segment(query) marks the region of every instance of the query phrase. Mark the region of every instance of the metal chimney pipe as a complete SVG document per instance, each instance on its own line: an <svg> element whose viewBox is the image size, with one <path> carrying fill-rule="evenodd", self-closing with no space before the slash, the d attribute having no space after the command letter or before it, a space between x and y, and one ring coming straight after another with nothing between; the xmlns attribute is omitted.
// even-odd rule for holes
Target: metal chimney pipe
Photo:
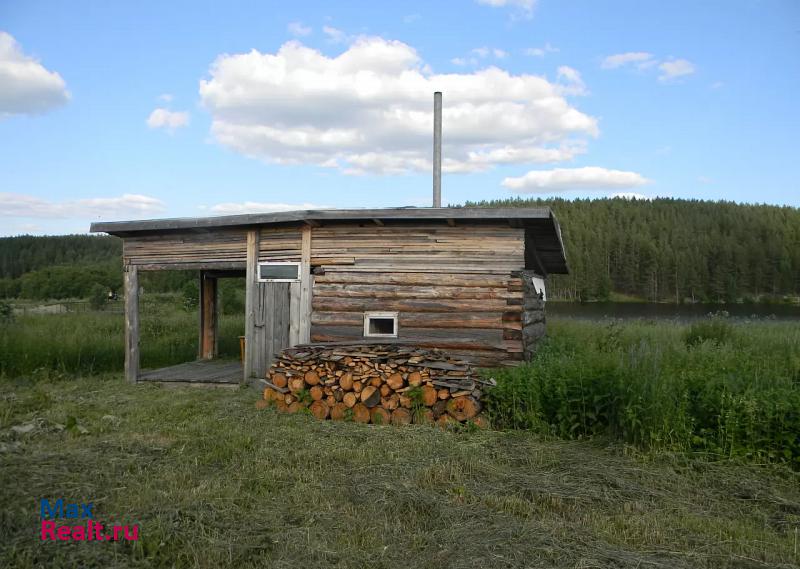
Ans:
<svg viewBox="0 0 800 569"><path fill-rule="evenodd" d="M433 208L441 208L441 169L442 153L441 149L442 141L442 93L438 91L434 93L434 137L433 160Z"/></svg>

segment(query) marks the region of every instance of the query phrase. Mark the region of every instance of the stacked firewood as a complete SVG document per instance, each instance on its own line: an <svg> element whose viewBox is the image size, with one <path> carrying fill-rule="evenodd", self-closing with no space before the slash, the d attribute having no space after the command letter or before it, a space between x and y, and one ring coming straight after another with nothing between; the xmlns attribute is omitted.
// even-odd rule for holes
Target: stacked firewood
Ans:
<svg viewBox="0 0 800 569"><path fill-rule="evenodd" d="M495 383L479 377L468 363L435 349L423 349L409 345L356 342L341 343L309 344L286 349L278 356L268 372L264 392L264 400L281 411L293 413L307 408L317 419L348 420L365 423L403 425L413 423L437 424L443 426L470 421L480 425L487 424L480 414L482 392Z"/></svg>

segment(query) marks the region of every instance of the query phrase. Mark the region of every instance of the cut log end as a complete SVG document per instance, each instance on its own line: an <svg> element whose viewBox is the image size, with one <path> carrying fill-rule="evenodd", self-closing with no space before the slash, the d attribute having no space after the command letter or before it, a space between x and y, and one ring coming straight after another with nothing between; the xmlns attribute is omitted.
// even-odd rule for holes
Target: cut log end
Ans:
<svg viewBox="0 0 800 569"><path fill-rule="evenodd" d="M382 407L373 407L370 411L371 422L376 425L389 425L391 420L391 413Z"/></svg>
<svg viewBox="0 0 800 569"><path fill-rule="evenodd" d="M391 417L391 424L398 426L407 425L412 422L412 417L411 413L407 408L399 407L392 412Z"/></svg>
<svg viewBox="0 0 800 569"><path fill-rule="evenodd" d="M476 417L480 411L480 404L474 398L467 396L450 399L447 404L447 411L449 415L457 421L462 422Z"/></svg>
<svg viewBox="0 0 800 569"><path fill-rule="evenodd" d="M280 388L285 388L288 382L287 378L284 374L280 373L272 373L271 376L271 383Z"/></svg>
<svg viewBox="0 0 800 569"><path fill-rule="evenodd" d="M309 409L312 415L319 420L323 420L328 418L330 410L328 405L325 402L317 400L310 405Z"/></svg>
<svg viewBox="0 0 800 569"><path fill-rule="evenodd" d="M370 412L369 408L362 403L358 403L352 408L353 414L353 421L360 423L369 423L371 419Z"/></svg>
<svg viewBox="0 0 800 569"><path fill-rule="evenodd" d="M304 381L308 386L312 386L316 385L320 383L320 377L316 371L308 371L304 376Z"/></svg>

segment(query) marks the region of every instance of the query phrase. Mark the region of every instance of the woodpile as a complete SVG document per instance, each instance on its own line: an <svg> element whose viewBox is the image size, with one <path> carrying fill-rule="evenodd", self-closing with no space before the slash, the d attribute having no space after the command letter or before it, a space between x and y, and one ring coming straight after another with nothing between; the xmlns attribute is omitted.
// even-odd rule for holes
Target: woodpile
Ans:
<svg viewBox="0 0 800 569"><path fill-rule="evenodd" d="M448 355L442 351L395 343L375 343L360 341L301 345L286 349L276 358L267 375L263 397L267 404L275 405L280 411L294 413L306 408L317 419L346 420L365 423L403 425L414 423L448 425L470 421L482 426L488 424L481 415L481 397L486 388L495 385L494 381L479 377L468 362Z"/></svg>

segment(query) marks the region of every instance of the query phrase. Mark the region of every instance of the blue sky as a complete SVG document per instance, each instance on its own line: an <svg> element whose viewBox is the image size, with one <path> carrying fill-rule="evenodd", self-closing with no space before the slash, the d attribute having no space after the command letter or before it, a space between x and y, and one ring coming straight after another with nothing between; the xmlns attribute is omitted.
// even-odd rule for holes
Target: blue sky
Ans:
<svg viewBox="0 0 800 569"><path fill-rule="evenodd" d="M444 91L444 203L523 196L601 197L624 193L800 206L797 133L800 129L800 1L718 1L714 2L499 0L437 2L70 2L22 0L0 2L0 234L85 232L92 220L192 216L307 207L429 206L432 91Z"/></svg>

